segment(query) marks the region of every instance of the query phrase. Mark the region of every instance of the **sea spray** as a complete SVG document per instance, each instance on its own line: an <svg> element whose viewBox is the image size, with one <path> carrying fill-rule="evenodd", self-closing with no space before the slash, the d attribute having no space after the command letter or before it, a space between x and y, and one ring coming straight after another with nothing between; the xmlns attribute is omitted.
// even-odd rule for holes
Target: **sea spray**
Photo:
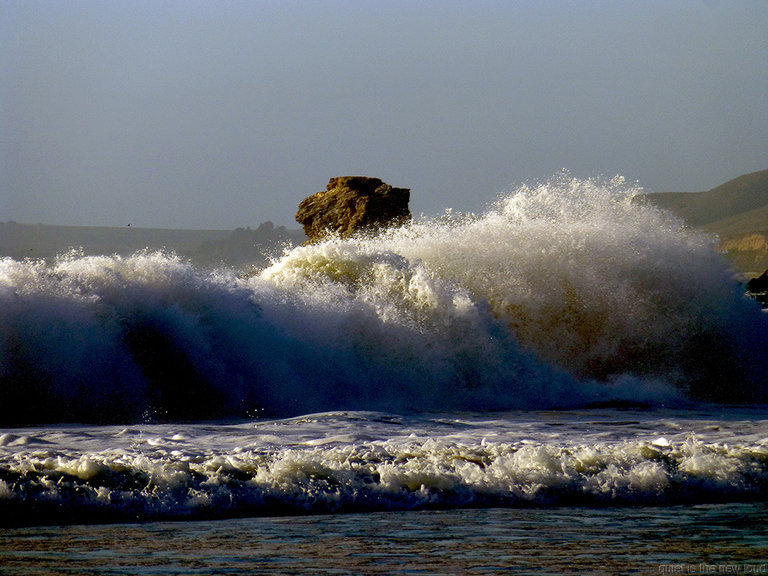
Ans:
<svg viewBox="0 0 768 576"><path fill-rule="evenodd" d="M765 383L767 318L731 279L730 271L713 249L711 238L689 229L668 213L630 201L636 190L619 179L609 181L577 180L564 175L512 191L481 215L424 219L373 238L331 239L316 245L294 248L257 275L223 269L203 270L170 253L141 252L129 257L64 254L52 262L0 259L0 422L7 424L62 421L178 420L297 414L336 409L374 409L396 411L569 407L614 400L633 400L656 404L680 401L684 394L704 399L747 400L762 398Z"/></svg>
<svg viewBox="0 0 768 576"><path fill-rule="evenodd" d="M1 409L4 423L44 422L64 420L99 421L199 419L272 414L296 414L325 409L373 406L397 410L432 408L502 408L511 403L537 406L540 397L556 403L558 386L571 385L570 378L539 364L530 355L519 353L511 334L483 307L476 307L460 293L436 298L443 309L398 315L393 308L410 309L409 305L357 298L338 282L306 291L286 290L260 278L241 279L230 271L202 271L175 256L161 253L141 253L127 258L62 256L52 265L3 259L2 360L0 371L5 400Z"/></svg>
<svg viewBox="0 0 768 576"><path fill-rule="evenodd" d="M564 173L549 181L520 187L500 199L484 214L425 220L374 238L328 242L290 252L261 275L265 279L305 290L311 285L344 285L361 299L381 303L392 301L418 315L433 308L420 288L422 278L456 288L469 302L486 305L524 347L546 362L577 377L605 381L625 380L628 375L672 383L700 398L736 401L763 394L768 370L768 324L754 302L746 298L724 260L714 249L714 238L691 229L668 212L632 201L640 190L617 177L609 181L575 179ZM383 260L403 260L415 276L387 282ZM392 286L402 287L402 292L391 301Z"/></svg>

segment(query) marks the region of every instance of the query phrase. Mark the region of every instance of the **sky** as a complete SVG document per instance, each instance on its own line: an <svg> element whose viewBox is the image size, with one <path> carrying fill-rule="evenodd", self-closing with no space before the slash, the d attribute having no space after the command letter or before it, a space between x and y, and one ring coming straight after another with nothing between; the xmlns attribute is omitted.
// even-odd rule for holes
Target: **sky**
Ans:
<svg viewBox="0 0 768 576"><path fill-rule="evenodd" d="M768 0L585 1L321 0L312 1L162 0L0 0L0 220L50 224L215 229L255 226L267 220L294 228L296 207L304 197L324 189L330 177L346 175L377 176L393 186L411 188L411 211L416 215L438 215L444 211L481 212L500 195L522 183L544 180L564 169L579 178L621 175L649 191L704 191L733 178L768 166Z"/></svg>

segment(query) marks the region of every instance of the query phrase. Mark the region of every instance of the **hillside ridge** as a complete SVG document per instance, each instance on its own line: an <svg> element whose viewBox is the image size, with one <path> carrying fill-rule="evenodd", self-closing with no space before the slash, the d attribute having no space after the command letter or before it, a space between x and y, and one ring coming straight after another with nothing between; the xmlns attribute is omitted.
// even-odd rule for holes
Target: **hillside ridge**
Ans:
<svg viewBox="0 0 768 576"><path fill-rule="evenodd" d="M736 271L747 277L761 274L768 266L768 169L739 176L705 192L667 192L643 194L637 199L671 211L690 225L716 235L720 241L720 247Z"/></svg>

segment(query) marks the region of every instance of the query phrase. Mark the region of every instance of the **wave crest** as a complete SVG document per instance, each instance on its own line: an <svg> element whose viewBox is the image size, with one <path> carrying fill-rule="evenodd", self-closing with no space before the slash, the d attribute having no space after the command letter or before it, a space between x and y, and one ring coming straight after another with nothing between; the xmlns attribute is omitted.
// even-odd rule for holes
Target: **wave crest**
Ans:
<svg viewBox="0 0 768 576"><path fill-rule="evenodd" d="M0 423L72 420L198 419L261 414L286 415L336 409L424 410L560 407L612 400L672 401L684 393L702 399L730 401L764 399L768 369L768 317L744 295L707 236L689 229L668 213L631 202L637 190L621 181L578 180L562 175L550 181L520 188L499 199L485 214L424 219L374 238L337 239L293 249L258 275L239 275L229 270L202 270L171 254L144 251L129 257L62 255L55 262L0 260L0 386L4 394Z"/></svg>

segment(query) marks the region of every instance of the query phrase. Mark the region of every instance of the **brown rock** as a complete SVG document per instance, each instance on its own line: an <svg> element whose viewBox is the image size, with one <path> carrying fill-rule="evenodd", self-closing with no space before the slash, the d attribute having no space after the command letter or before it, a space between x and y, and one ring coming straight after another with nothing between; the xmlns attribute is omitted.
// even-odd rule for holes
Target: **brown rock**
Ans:
<svg viewBox="0 0 768 576"><path fill-rule="evenodd" d="M303 200L299 205L296 219L303 227L309 243L319 242L331 235L347 237L357 233L373 233L383 228L400 225L410 221L411 215L408 205L411 190L403 188L394 188L379 179L359 176L346 176L331 178L325 191L319 192Z"/></svg>

